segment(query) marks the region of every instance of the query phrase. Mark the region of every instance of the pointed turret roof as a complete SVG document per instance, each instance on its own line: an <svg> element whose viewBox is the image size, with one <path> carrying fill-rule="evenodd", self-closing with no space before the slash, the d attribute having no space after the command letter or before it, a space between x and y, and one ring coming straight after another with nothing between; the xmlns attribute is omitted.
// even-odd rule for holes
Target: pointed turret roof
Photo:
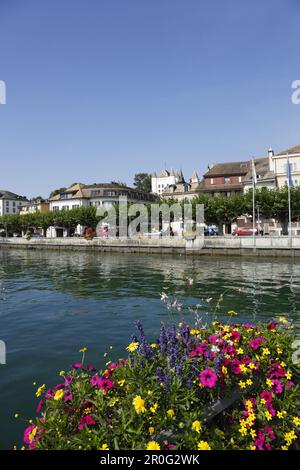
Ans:
<svg viewBox="0 0 300 470"><path fill-rule="evenodd" d="M196 171L195 169L191 177L191 182L199 182L200 180L198 175Z"/></svg>

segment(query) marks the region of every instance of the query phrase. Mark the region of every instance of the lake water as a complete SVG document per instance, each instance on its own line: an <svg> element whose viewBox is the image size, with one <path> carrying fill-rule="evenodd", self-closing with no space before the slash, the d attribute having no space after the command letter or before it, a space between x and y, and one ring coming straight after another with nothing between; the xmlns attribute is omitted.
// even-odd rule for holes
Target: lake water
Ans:
<svg viewBox="0 0 300 470"><path fill-rule="evenodd" d="M175 295L188 304L194 304L211 296L215 303L221 294L226 291L220 312L221 317L232 308L239 313L238 321L268 320L276 314L288 314L300 331L300 262L286 259L206 257L165 256L151 255L40 251L0 250L0 337L7 345L7 365L0 365L0 449L6 449L22 442L22 432L26 424L14 419L14 412L20 412L24 419L34 416L37 402L34 383L52 385L59 382L58 371L67 369L69 364L80 361L81 356L78 350L84 346L88 348L88 362L100 367L104 365L104 353L112 345L112 358L124 357L127 344L134 329L133 322L137 319L141 320L148 335L153 338L158 333L161 321L170 322L170 314L159 298L162 291ZM188 285L187 278L194 279L193 285ZM189 314L191 323L194 315ZM177 314L178 322L182 314Z"/></svg>

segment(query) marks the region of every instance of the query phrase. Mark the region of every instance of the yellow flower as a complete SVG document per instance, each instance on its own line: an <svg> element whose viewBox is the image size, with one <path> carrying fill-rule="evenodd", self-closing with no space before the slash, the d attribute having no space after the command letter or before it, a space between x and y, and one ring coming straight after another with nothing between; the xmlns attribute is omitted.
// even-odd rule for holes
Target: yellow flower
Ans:
<svg viewBox="0 0 300 470"><path fill-rule="evenodd" d="M250 445L249 450L255 451L256 449L257 448L253 445Z"/></svg>
<svg viewBox="0 0 300 470"><path fill-rule="evenodd" d="M197 420L193 422L192 425L192 430L197 431L195 432L200 433L202 429L202 426L200 421L198 420Z"/></svg>
<svg viewBox="0 0 300 470"><path fill-rule="evenodd" d="M151 428L150 426L148 430L150 435L153 435L155 431L155 428L151 426Z"/></svg>
<svg viewBox="0 0 300 470"><path fill-rule="evenodd" d="M239 431L242 436L246 436L247 435L247 431L246 427L242 426L241 426L239 430Z"/></svg>
<svg viewBox="0 0 300 470"><path fill-rule="evenodd" d="M137 414L144 413L146 412L146 409L144 405L145 405L145 401L142 399L140 395L137 395L133 400L133 402L132 402L135 408L135 410Z"/></svg>
<svg viewBox="0 0 300 470"><path fill-rule="evenodd" d="M43 392L46 387L46 386L44 383L42 386L38 387L36 394L36 397L40 397L41 396Z"/></svg>
<svg viewBox="0 0 300 470"><path fill-rule="evenodd" d="M266 400L263 398L261 398L261 403L265 405L266 404Z"/></svg>
<svg viewBox="0 0 300 470"><path fill-rule="evenodd" d="M149 346L153 349L156 349L157 348L157 344L155 343L153 343Z"/></svg>
<svg viewBox="0 0 300 470"><path fill-rule="evenodd" d="M61 377L65 375L65 370L64 372L63 370L59 372L59 376L61 376Z"/></svg>
<svg viewBox="0 0 300 470"><path fill-rule="evenodd" d="M256 438L257 434L255 430L251 429L250 432L251 437L254 439Z"/></svg>
<svg viewBox="0 0 300 470"><path fill-rule="evenodd" d="M203 441L201 440L198 444L198 450L212 450L209 444L207 443L209 442Z"/></svg>
<svg viewBox="0 0 300 470"><path fill-rule="evenodd" d="M245 373L247 372L247 368L245 364L240 364L240 366L239 367L242 372Z"/></svg>
<svg viewBox="0 0 300 470"><path fill-rule="evenodd" d="M270 412L268 411L267 411L264 413L267 420L268 421L270 421L272 418L272 416Z"/></svg>
<svg viewBox="0 0 300 470"><path fill-rule="evenodd" d="M237 350L237 354L240 355L244 354L244 350L242 348L238 348Z"/></svg>
<svg viewBox="0 0 300 470"><path fill-rule="evenodd" d="M246 388L246 382L240 381L239 382L239 387L242 389Z"/></svg>
<svg viewBox="0 0 300 470"><path fill-rule="evenodd" d="M84 353L88 352L87 351L87 349L85 346L83 349L82 347L79 351L79 352Z"/></svg>
<svg viewBox="0 0 300 470"><path fill-rule="evenodd" d="M277 412L277 416L279 419L283 419L284 417L287 413L284 409L283 411L279 411Z"/></svg>
<svg viewBox="0 0 300 470"><path fill-rule="evenodd" d="M250 386L253 384L253 381L250 379L247 379L246 383L249 387Z"/></svg>
<svg viewBox="0 0 300 470"><path fill-rule="evenodd" d="M297 439L297 435L295 434L295 430L294 432L293 430L289 432L284 434L284 438L286 442L286 443L289 447L291 445L293 441Z"/></svg>
<svg viewBox="0 0 300 470"><path fill-rule="evenodd" d="M139 346L139 342L133 342L129 344L126 349L130 352L134 352Z"/></svg>
<svg viewBox="0 0 300 470"><path fill-rule="evenodd" d="M153 391L152 390L148 390L147 394L149 395L149 396L153 394Z"/></svg>
<svg viewBox="0 0 300 470"><path fill-rule="evenodd" d="M294 417L293 419L293 423L298 427L300 426L300 418L298 417Z"/></svg>
<svg viewBox="0 0 300 470"><path fill-rule="evenodd" d="M99 450L109 450L109 448L107 444L103 444L100 448Z"/></svg>
<svg viewBox="0 0 300 470"><path fill-rule="evenodd" d="M287 451L288 449L288 447L287 446L283 446L282 445L281 450Z"/></svg>
<svg viewBox="0 0 300 470"><path fill-rule="evenodd" d="M175 414L174 410L173 409L169 409L167 412L167 415L171 418L173 418Z"/></svg>
<svg viewBox="0 0 300 470"><path fill-rule="evenodd" d="M59 391L58 389L53 397L53 399L57 401L62 399L64 396L64 391L61 389L59 389Z"/></svg>
<svg viewBox="0 0 300 470"><path fill-rule="evenodd" d="M239 314L234 310L229 310L228 313L229 316L236 316Z"/></svg>
<svg viewBox="0 0 300 470"><path fill-rule="evenodd" d="M288 321L285 316L280 316L279 318L279 322L283 323L284 324L288 323Z"/></svg>
<svg viewBox="0 0 300 470"><path fill-rule="evenodd" d="M125 379L122 379L118 381L118 385L121 387L123 387L126 381Z"/></svg>
<svg viewBox="0 0 300 470"><path fill-rule="evenodd" d="M263 348L262 351L263 356L271 355L270 354L270 350L267 348Z"/></svg>
<svg viewBox="0 0 300 470"><path fill-rule="evenodd" d="M291 372L287 371L289 372L286 372L285 376L287 380L289 380L293 377L292 376Z"/></svg>
<svg viewBox="0 0 300 470"><path fill-rule="evenodd" d="M36 425L29 434L28 436L30 441L33 441L37 433L38 429L38 428Z"/></svg>
<svg viewBox="0 0 300 470"><path fill-rule="evenodd" d="M158 404L156 403L150 407L150 411L154 414L156 413L158 406Z"/></svg>
<svg viewBox="0 0 300 470"><path fill-rule="evenodd" d="M272 380L268 378L266 381L266 383L268 387L272 387L273 385L273 381Z"/></svg>
<svg viewBox="0 0 300 470"><path fill-rule="evenodd" d="M146 450L160 450L160 445L155 441L149 441L147 445Z"/></svg>
<svg viewBox="0 0 300 470"><path fill-rule="evenodd" d="M277 354L279 354L279 355L283 353L281 352L283 352L281 348L278 347L277 350Z"/></svg>
<svg viewBox="0 0 300 470"><path fill-rule="evenodd" d="M225 375L229 374L228 373L228 369L224 366L222 366L222 373Z"/></svg>
<svg viewBox="0 0 300 470"><path fill-rule="evenodd" d="M281 367L286 367L286 363L283 361L280 363Z"/></svg>

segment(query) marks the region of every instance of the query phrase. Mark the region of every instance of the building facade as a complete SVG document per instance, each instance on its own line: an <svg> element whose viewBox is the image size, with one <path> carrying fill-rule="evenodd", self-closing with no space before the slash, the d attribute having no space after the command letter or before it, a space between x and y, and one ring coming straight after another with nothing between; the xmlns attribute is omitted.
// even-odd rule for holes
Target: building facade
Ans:
<svg viewBox="0 0 300 470"><path fill-rule="evenodd" d="M22 215L26 215L36 213L44 213L49 212L50 208L50 203L47 201L41 198L35 198L37 199L32 199L26 203L21 206L19 214Z"/></svg>
<svg viewBox="0 0 300 470"><path fill-rule="evenodd" d="M229 197L234 193L239 193L243 191L243 180L249 171L250 165L249 161L241 161L237 162L219 163L208 167L208 171L204 174L203 179L198 189L199 192L210 195L217 195L222 194Z"/></svg>
<svg viewBox="0 0 300 470"><path fill-rule="evenodd" d="M152 193L161 196L165 189L169 186L171 186L184 182L184 177L182 171L174 171L172 168L170 171L163 169L158 177L156 171L153 172L151 176L151 181Z"/></svg>
<svg viewBox="0 0 300 470"><path fill-rule="evenodd" d="M70 187L63 192L49 199L50 207L50 211L70 210L88 206L104 206L108 207L118 203L120 197L127 197L128 202L153 202L156 198L155 196L133 188L117 183L114 182L110 183L104 183L89 185L77 184Z"/></svg>
<svg viewBox="0 0 300 470"><path fill-rule="evenodd" d="M16 215L20 212L22 205L28 201L26 197L18 195L9 191L4 190L0 190L0 216L9 215Z"/></svg>
<svg viewBox="0 0 300 470"><path fill-rule="evenodd" d="M294 187L300 186L300 145L298 145L276 154L275 155L272 149L269 150L269 160L270 170L274 172L276 180L276 186L280 188L288 184L287 177L287 158L289 159L290 169L292 182Z"/></svg>

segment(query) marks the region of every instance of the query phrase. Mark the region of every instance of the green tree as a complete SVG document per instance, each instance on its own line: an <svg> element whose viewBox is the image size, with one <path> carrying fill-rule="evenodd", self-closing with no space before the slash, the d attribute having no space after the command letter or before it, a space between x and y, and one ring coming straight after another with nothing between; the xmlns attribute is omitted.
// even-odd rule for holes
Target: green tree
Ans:
<svg viewBox="0 0 300 470"><path fill-rule="evenodd" d="M134 175L134 180L133 184L135 188L146 193L150 193L152 188L151 187L151 175L147 173L138 173Z"/></svg>

